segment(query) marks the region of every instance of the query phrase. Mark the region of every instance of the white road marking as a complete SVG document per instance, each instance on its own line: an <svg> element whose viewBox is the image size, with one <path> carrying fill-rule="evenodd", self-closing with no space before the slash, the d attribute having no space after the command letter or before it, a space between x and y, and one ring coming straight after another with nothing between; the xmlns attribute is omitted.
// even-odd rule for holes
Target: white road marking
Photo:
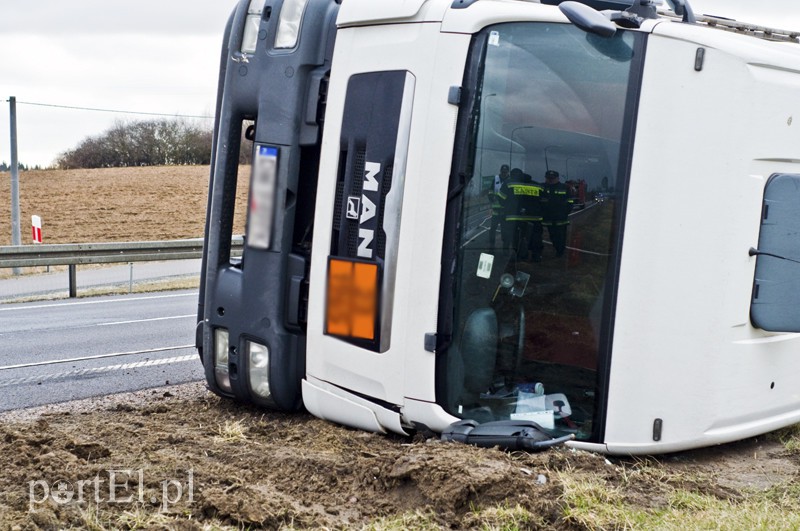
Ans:
<svg viewBox="0 0 800 531"><path fill-rule="evenodd" d="M125 370L176 363L191 361L197 361L197 355L185 355L175 357L159 359L100 367L82 369L50 374L2 380L0 380L0 388L31 383L41 383L47 381L72 377L100 374L121 370Z"/></svg>
<svg viewBox="0 0 800 531"><path fill-rule="evenodd" d="M162 295L146 297L137 297L114 299L95 300L87 301L48 304L31 306L19 306L0 308L0 312L7 311L18 311L21 309L37 309L63 307L86 305L90 305L136 301L145 300L150 300L185 297L198 297L198 291L193 293Z"/></svg>
<svg viewBox="0 0 800 531"><path fill-rule="evenodd" d="M99 323L93 326L110 326L128 324L150 322L167 320L188 318L191 317L196 318L197 314L189 314L187 315L173 316L153 318L136 320L123 321L104 323Z"/></svg>
<svg viewBox="0 0 800 531"><path fill-rule="evenodd" d="M611 254L607 253L599 253L568 246L566 246L565 249L577 252L579 253L591 255L605 257L611 256Z"/></svg>
<svg viewBox="0 0 800 531"><path fill-rule="evenodd" d="M5 366L0 366L0 371L5 370L16 369L40 366L64 363L78 362L113 357L161 352L171 350L176 350L190 348L194 348L195 345L194 344L184 345L151 349L135 351L114 353L105 354L75 358L53 360ZM197 354L192 356L198 358Z"/></svg>
<svg viewBox="0 0 800 531"><path fill-rule="evenodd" d="M485 228L482 224L491 218L487 218L477 225L483 229L480 231L461 246L463 248L465 247L473 241L485 233L491 230L490 228Z"/></svg>

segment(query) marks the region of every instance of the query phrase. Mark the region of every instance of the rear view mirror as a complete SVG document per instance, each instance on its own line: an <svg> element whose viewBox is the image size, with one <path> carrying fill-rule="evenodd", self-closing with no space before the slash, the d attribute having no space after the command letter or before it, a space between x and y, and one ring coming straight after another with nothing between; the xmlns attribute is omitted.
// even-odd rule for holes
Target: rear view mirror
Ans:
<svg viewBox="0 0 800 531"><path fill-rule="evenodd" d="M588 33L598 35L602 37L612 37L616 32L617 26L598 11L584 4L574 1L567 1L559 4L559 8L564 15L577 27Z"/></svg>

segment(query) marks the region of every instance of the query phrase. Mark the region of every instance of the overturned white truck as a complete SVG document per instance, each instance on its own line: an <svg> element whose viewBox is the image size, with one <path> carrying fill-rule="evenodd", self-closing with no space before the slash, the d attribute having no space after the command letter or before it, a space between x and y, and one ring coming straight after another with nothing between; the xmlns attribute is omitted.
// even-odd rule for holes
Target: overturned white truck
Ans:
<svg viewBox="0 0 800 531"><path fill-rule="evenodd" d="M197 339L209 387L222 396L284 410L306 409L319 417L370 431L406 433L425 427L455 439L535 449L563 440L576 447L620 454L669 452L741 439L800 421L800 47L796 33L696 13L682 0L662 9L649 1L402 0L242 0L229 22L222 56ZM245 120L255 121L246 134L254 143L245 249L241 260L230 256L240 138ZM548 221L545 205L579 181L584 207Z"/></svg>

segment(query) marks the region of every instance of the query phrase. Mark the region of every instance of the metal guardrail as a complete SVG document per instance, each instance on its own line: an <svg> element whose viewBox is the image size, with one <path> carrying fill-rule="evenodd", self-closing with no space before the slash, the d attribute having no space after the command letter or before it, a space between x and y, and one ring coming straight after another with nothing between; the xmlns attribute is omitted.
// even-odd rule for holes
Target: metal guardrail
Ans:
<svg viewBox="0 0 800 531"><path fill-rule="evenodd" d="M21 246L0 246L0 268L13 268L60 265L69 265L69 297L75 297L77 289L76 265L143 262L202 258L203 238L192 239L164 241L108 243L62 244L29 245ZM233 236L231 244L231 253L235 256L241 256L245 239L241 236Z"/></svg>
<svg viewBox="0 0 800 531"><path fill-rule="evenodd" d="M72 265L188 259L202 258L203 238L192 239L167 241L107 243L68 244L56 244L13 246L0 246L0 268L45 266L52 265ZM243 246L243 237L237 236L232 239L232 253L241 253Z"/></svg>

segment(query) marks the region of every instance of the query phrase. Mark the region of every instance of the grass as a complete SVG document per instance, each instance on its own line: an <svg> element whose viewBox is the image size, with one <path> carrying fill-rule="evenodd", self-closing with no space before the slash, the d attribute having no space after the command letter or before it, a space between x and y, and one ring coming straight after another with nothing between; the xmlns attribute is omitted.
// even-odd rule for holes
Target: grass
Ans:
<svg viewBox="0 0 800 531"><path fill-rule="evenodd" d="M247 429L242 420L238 420L234 421L226 420L224 424L218 426L215 441L228 443L232 442L243 441L247 439L246 432Z"/></svg>
<svg viewBox="0 0 800 531"><path fill-rule="evenodd" d="M77 298L83 298L107 295L122 295L134 293L148 293L177 290L190 289L197 289L199 284L199 276L195 275L190 277L142 282L135 282L131 291L127 283L123 284L100 287L81 290L77 292ZM28 296L2 300L0 304L22 303L49 300L61 300L69 298L67 291L63 292Z"/></svg>
<svg viewBox="0 0 800 531"><path fill-rule="evenodd" d="M800 452L800 423L798 423L776 431L767 434L767 437L772 440L780 442L789 452L796 453Z"/></svg>
<svg viewBox="0 0 800 531"><path fill-rule="evenodd" d="M130 293L143 293L187 289L197 289L199 285L199 275L195 275L190 277L134 283L132 291L129 290L129 284L122 285L87 289L78 293L78 297L92 297L102 295L127 294Z"/></svg>
<svg viewBox="0 0 800 531"><path fill-rule="evenodd" d="M418 510L388 517L384 517L376 519L368 525L362 528L365 531L404 531L410 529L422 531L438 531L442 529L441 524L437 521L435 513L431 511L427 512Z"/></svg>
<svg viewBox="0 0 800 531"><path fill-rule="evenodd" d="M518 505L511 507L506 504L499 504L493 506L478 508L473 507L471 512L465 516L460 527L485 531L512 531L524 529L535 529L547 527L547 524L541 515L537 515ZM408 529L438 531L444 528L441 520L433 510L427 511L416 510L389 517L378 518L361 529L369 531L404 531Z"/></svg>
<svg viewBox="0 0 800 531"><path fill-rule="evenodd" d="M573 470L568 472L555 472L556 477L565 490L561 500L563 504L562 516L565 521L573 525L590 529L628 529L641 519L635 508L626 508L621 491L616 487L607 483L599 475L585 474Z"/></svg>
<svg viewBox="0 0 800 531"><path fill-rule="evenodd" d="M92 505L80 511L81 525L80 529L85 529L91 531L103 531L111 529L123 529L132 531L134 530L160 528L168 528L175 520L163 514L154 513L148 510L140 508L132 511L126 511L121 514L114 516L104 516L97 507Z"/></svg>
<svg viewBox="0 0 800 531"><path fill-rule="evenodd" d="M131 530L146 529L150 529L156 527L166 527L174 521L165 515L161 514L154 514L149 511L136 510L138 511L127 511L116 518L113 527Z"/></svg>
<svg viewBox="0 0 800 531"><path fill-rule="evenodd" d="M800 500L795 489L777 488L766 491L745 491L739 499L731 500L676 486L691 478L664 471L660 480L652 476L646 477L647 481L633 482L614 484L599 474L573 470L554 473L565 491L562 497L562 517L565 523L577 528L604 530L633 529L651 529L683 531L712 529L737 531L744 530L800 529ZM666 491L666 498L649 505L646 499L655 492L657 499L660 491ZM695 478L699 483L703 478Z"/></svg>
<svg viewBox="0 0 800 531"><path fill-rule="evenodd" d="M542 516L532 513L525 508L519 505L512 507L505 504L473 510L473 513L467 519L467 526L471 528L480 529L484 531L514 531L520 529L533 529L546 527L546 522Z"/></svg>
<svg viewBox="0 0 800 531"><path fill-rule="evenodd" d="M18 278L20 277L59 272L66 272L69 266L52 266L48 267L44 266L38 266L34 267L15 268L19 270L19 274L14 274L14 268L8 268L6 267L0 268L0 279Z"/></svg>

